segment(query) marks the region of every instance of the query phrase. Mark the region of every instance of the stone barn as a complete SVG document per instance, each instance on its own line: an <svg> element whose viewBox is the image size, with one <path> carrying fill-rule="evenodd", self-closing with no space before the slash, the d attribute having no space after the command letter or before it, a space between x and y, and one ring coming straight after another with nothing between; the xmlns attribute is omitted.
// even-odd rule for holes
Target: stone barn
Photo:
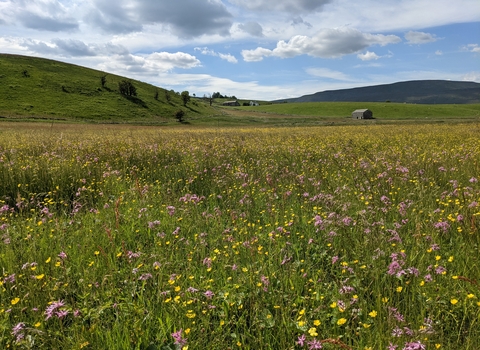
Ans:
<svg viewBox="0 0 480 350"><path fill-rule="evenodd" d="M352 112L352 118L355 119L374 119L373 116L373 112L368 109L359 109Z"/></svg>
<svg viewBox="0 0 480 350"><path fill-rule="evenodd" d="M240 103L236 100L234 101L227 101L223 103L223 106L240 106Z"/></svg>

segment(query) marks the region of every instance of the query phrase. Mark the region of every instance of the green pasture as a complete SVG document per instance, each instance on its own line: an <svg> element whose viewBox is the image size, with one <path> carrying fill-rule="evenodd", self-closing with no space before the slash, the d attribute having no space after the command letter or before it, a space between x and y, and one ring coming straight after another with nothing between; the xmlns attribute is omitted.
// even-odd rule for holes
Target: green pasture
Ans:
<svg viewBox="0 0 480 350"><path fill-rule="evenodd" d="M450 105L433 105L411 104L368 102L305 102L303 103L283 103L263 105L253 107L241 107L243 110L250 111L281 114L292 116L312 116L323 117L346 118L350 117L352 112L357 109L371 109L375 118L379 120L403 120L407 119L420 121L426 119L451 119L465 118L480 119L480 104Z"/></svg>
<svg viewBox="0 0 480 350"><path fill-rule="evenodd" d="M407 350L477 350L480 343L480 143L479 130L470 124L416 124L281 128L204 128L185 125L176 128L112 125L62 124L3 122L0 129L0 339L1 349L224 350L378 350L388 349Z"/></svg>

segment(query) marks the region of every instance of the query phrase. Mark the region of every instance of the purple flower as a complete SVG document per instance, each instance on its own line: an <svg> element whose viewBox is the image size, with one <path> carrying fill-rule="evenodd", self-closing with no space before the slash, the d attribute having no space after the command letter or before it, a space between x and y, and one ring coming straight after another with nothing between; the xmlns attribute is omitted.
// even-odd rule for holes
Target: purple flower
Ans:
<svg viewBox="0 0 480 350"><path fill-rule="evenodd" d="M404 348L403 346L402 350L425 350L426 348L424 344L423 345L420 341L417 341L413 342L405 343Z"/></svg>
<svg viewBox="0 0 480 350"><path fill-rule="evenodd" d="M303 334L302 335L298 337L298 339L296 343L297 344L303 347L305 343L306 337L306 336L307 335Z"/></svg>
<svg viewBox="0 0 480 350"><path fill-rule="evenodd" d="M401 337L403 334L403 330L401 328L397 327L392 330L392 336L395 337Z"/></svg>
<svg viewBox="0 0 480 350"><path fill-rule="evenodd" d="M388 345L387 350L396 350L398 347L398 345L395 345L391 343L389 343L389 347Z"/></svg>
<svg viewBox="0 0 480 350"><path fill-rule="evenodd" d="M187 339L182 337L182 329L180 329L180 330L171 334L174 340L174 344L178 345L181 347L182 347L187 344Z"/></svg>
<svg viewBox="0 0 480 350"><path fill-rule="evenodd" d="M433 252L434 251L440 250L440 246L437 244L432 244L430 248Z"/></svg>
<svg viewBox="0 0 480 350"><path fill-rule="evenodd" d="M62 251L62 252L59 253L58 256L59 257L63 260L67 258L67 254L66 253Z"/></svg>
<svg viewBox="0 0 480 350"><path fill-rule="evenodd" d="M128 250L127 255L129 259L136 258L140 257L141 253L142 252L137 252L135 253L131 251L129 251Z"/></svg>
<svg viewBox="0 0 480 350"><path fill-rule="evenodd" d="M16 342L18 342L25 337L23 331L25 328L25 323L21 322L20 322L12 328L12 330L11 334L16 337Z"/></svg>
<svg viewBox="0 0 480 350"><path fill-rule="evenodd" d="M347 216L348 217L346 217L342 219L342 223L346 226L350 226L353 221L353 219L352 218Z"/></svg>
<svg viewBox="0 0 480 350"><path fill-rule="evenodd" d="M148 222L148 227L149 229L153 229L155 226L160 225L160 221L156 220L152 222Z"/></svg>
<svg viewBox="0 0 480 350"><path fill-rule="evenodd" d="M212 291L208 290L203 294L209 299L210 299L215 295Z"/></svg>
<svg viewBox="0 0 480 350"><path fill-rule="evenodd" d="M208 267L206 268L210 268L212 264L212 259L208 257L207 257L205 258L204 258L202 263Z"/></svg>
<svg viewBox="0 0 480 350"><path fill-rule="evenodd" d="M60 319L61 319L68 315L69 311L67 310L60 310L56 312L56 316Z"/></svg>
<svg viewBox="0 0 480 350"><path fill-rule="evenodd" d="M318 349L322 349L322 343L315 338L311 341L307 342L308 347L309 345L309 350Z"/></svg>
<svg viewBox="0 0 480 350"><path fill-rule="evenodd" d="M144 273L146 274L142 274L138 279L139 280L144 281L149 279L153 277L152 274L148 273Z"/></svg>
<svg viewBox="0 0 480 350"><path fill-rule="evenodd" d="M408 273L416 277L418 277L420 272L419 271L418 269L414 267L411 267L407 269Z"/></svg>
<svg viewBox="0 0 480 350"><path fill-rule="evenodd" d="M390 316L394 318L398 321L400 322L404 322L405 320L403 315L398 312L396 308L390 307L388 308Z"/></svg>
<svg viewBox="0 0 480 350"><path fill-rule="evenodd" d="M51 303L46 309L45 314L46 316L45 320L47 320L54 316L55 311L63 306L65 306L65 302L61 300L57 301Z"/></svg>
<svg viewBox="0 0 480 350"><path fill-rule="evenodd" d="M166 208L168 212L169 215L172 216L174 215L175 211L175 207L173 206L167 206L167 208Z"/></svg>
<svg viewBox="0 0 480 350"><path fill-rule="evenodd" d="M440 229L444 232L447 232L450 227L450 226L447 221L442 221L434 224L434 226L435 228Z"/></svg>
<svg viewBox="0 0 480 350"><path fill-rule="evenodd" d="M398 261L391 261L393 262L389 265L387 273L390 275L398 274L402 269L402 267L399 263Z"/></svg>
<svg viewBox="0 0 480 350"><path fill-rule="evenodd" d="M5 277L3 282L6 283L14 283L15 281L15 274L12 274L10 275L6 277Z"/></svg>

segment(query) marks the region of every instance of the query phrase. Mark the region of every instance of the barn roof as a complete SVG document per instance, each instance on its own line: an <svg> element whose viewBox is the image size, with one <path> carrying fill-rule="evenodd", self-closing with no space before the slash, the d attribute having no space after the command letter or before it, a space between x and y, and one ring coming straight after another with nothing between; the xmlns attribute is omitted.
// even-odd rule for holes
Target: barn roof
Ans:
<svg viewBox="0 0 480 350"><path fill-rule="evenodd" d="M370 109L358 109L354 111L354 113L357 112L362 112L362 113L367 111Z"/></svg>

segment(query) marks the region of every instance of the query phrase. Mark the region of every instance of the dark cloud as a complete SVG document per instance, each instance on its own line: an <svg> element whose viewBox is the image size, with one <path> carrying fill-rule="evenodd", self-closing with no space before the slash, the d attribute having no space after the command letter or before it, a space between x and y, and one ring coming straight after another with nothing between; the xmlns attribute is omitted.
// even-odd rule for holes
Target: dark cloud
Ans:
<svg viewBox="0 0 480 350"><path fill-rule="evenodd" d="M261 25L259 23L255 22L248 22L244 24L240 24L238 27L243 31L253 36L262 37L263 37L263 29Z"/></svg>
<svg viewBox="0 0 480 350"><path fill-rule="evenodd" d="M274 0L276 1L268 0L228 0L233 4L247 8L251 10L262 11L285 11L291 13L297 14L302 13L308 13L318 11L326 4L331 2L331 0Z"/></svg>
<svg viewBox="0 0 480 350"><path fill-rule="evenodd" d="M71 40L73 39L66 40L57 39L53 40L54 45L55 44L59 51L70 56L76 56L74 57L83 56L96 56L95 50L90 46L79 40Z"/></svg>
<svg viewBox="0 0 480 350"><path fill-rule="evenodd" d="M228 35L232 22L232 16L221 1L207 0L187 0L165 1L137 0L131 1L95 0L96 9L86 20L108 32L119 33L138 31L145 25L160 24L164 25L170 29L172 33L180 37L187 38L197 37L206 34L218 34L224 36Z"/></svg>
<svg viewBox="0 0 480 350"><path fill-rule="evenodd" d="M405 40L406 38L408 44L424 44L437 41L438 39L435 35L428 33L422 32L410 31L405 34Z"/></svg>
<svg viewBox="0 0 480 350"><path fill-rule="evenodd" d="M292 19L292 25L294 26L300 24L304 24L306 27L311 28L312 28L312 25L308 22L304 21L303 17L297 16Z"/></svg>
<svg viewBox="0 0 480 350"><path fill-rule="evenodd" d="M125 56L129 55L129 51L125 47L109 43L98 45L100 44L87 44L80 40L66 39L55 39L48 43L46 42L27 39L22 42L22 46L26 47L30 50L39 54L58 55L66 57L85 57L118 55Z"/></svg>
<svg viewBox="0 0 480 350"><path fill-rule="evenodd" d="M58 32L63 31L72 31L78 29L78 23L74 19L68 18L64 19L40 15L33 13L28 12L24 12L19 14L17 18L25 27L38 30Z"/></svg>
<svg viewBox="0 0 480 350"><path fill-rule="evenodd" d="M6 22L15 23L19 22L26 27L34 30L58 32L65 31L74 31L79 29L79 25L77 20L68 14L67 9L59 0L8 0L4 2L4 10L8 17L4 17Z"/></svg>
<svg viewBox="0 0 480 350"><path fill-rule="evenodd" d="M128 10L126 3L121 0L116 3L114 1L102 0L97 0L95 3L96 8L92 10L87 17L86 21L95 25L103 29L105 32L118 34L134 32L142 30L142 23L136 18L135 14Z"/></svg>

